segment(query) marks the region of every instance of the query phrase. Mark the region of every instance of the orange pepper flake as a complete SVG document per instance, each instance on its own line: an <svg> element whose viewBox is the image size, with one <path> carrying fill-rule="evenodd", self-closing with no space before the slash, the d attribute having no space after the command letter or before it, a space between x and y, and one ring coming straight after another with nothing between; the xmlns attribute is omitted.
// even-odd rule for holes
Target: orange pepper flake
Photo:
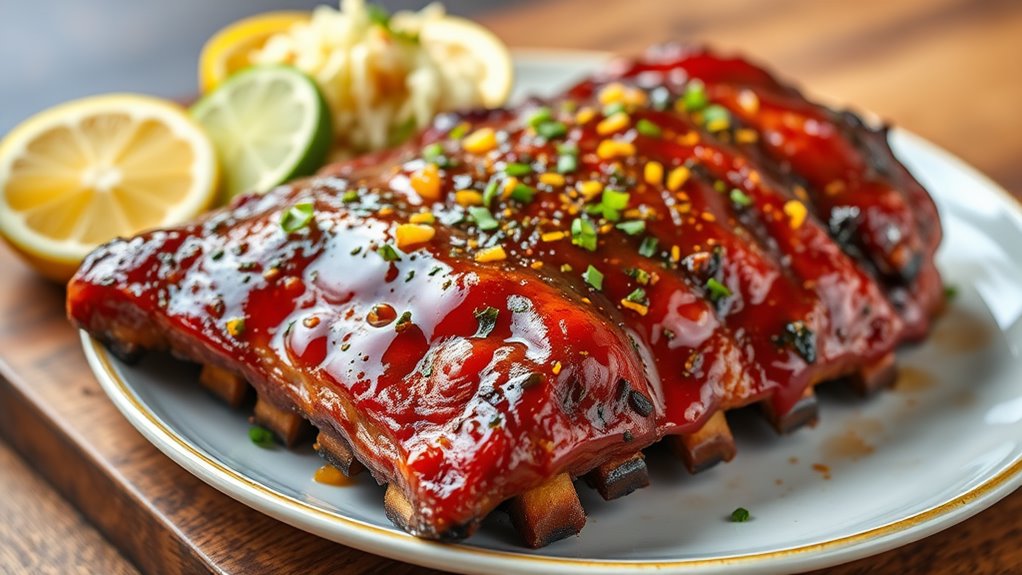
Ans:
<svg viewBox="0 0 1022 575"><path fill-rule="evenodd" d="M532 269L537 270L542 268L544 264L542 261L537 261L531 262L530 266Z"/></svg>
<svg viewBox="0 0 1022 575"><path fill-rule="evenodd" d="M620 157L627 157L634 156L636 152L635 146L632 143L620 140L607 139L600 142L597 148L597 154L601 159L608 160Z"/></svg>
<svg viewBox="0 0 1022 575"><path fill-rule="evenodd" d="M435 164L426 164L424 167L414 172L410 178L410 184L417 194L423 198L429 200L438 200L440 197L440 178L438 168Z"/></svg>
<svg viewBox="0 0 1022 575"><path fill-rule="evenodd" d="M798 199L804 202L808 202L809 198L807 190L803 186L796 184L794 187L794 193Z"/></svg>
<svg viewBox="0 0 1022 575"><path fill-rule="evenodd" d="M591 304L591 300L587 297L583 297L581 300L582 302L587 304Z"/></svg>
<svg viewBox="0 0 1022 575"><path fill-rule="evenodd" d="M700 137L697 131L691 131L679 136L677 140L680 145L687 146L694 146L700 141Z"/></svg>
<svg viewBox="0 0 1022 575"><path fill-rule="evenodd" d="M680 261L681 257L680 252L680 247L674 244L671 249L670 257L671 261L676 262Z"/></svg>
<svg viewBox="0 0 1022 575"><path fill-rule="evenodd" d="M797 200L789 200L784 204L783 209L784 213L790 217L789 224L792 229L798 229L805 221L807 214L807 209L804 204Z"/></svg>
<svg viewBox="0 0 1022 575"><path fill-rule="evenodd" d="M497 144L496 134L492 128L486 127L477 130L466 136L461 145L465 151L475 154L484 154L496 148Z"/></svg>
<svg viewBox="0 0 1022 575"><path fill-rule="evenodd" d="M618 132L627 128L630 124L630 117L624 112L618 112L606 118L598 123L596 130L599 135L606 136Z"/></svg>
<svg viewBox="0 0 1022 575"><path fill-rule="evenodd" d="M684 166L679 166L670 171L667 177L667 188L672 192L677 191L687 182L691 174L690 169Z"/></svg>
<svg viewBox="0 0 1022 575"><path fill-rule="evenodd" d="M703 211L700 216L704 221L709 222L715 222L716 220L715 216L712 213Z"/></svg>
<svg viewBox="0 0 1022 575"><path fill-rule="evenodd" d="M735 131L735 140L737 143L746 144L755 143L758 139L758 133L754 130L746 128Z"/></svg>
<svg viewBox="0 0 1022 575"><path fill-rule="evenodd" d="M390 206L385 206L380 208L376 213L380 216L386 216L390 215L394 213L394 209Z"/></svg>
<svg viewBox="0 0 1022 575"><path fill-rule="evenodd" d="M587 201L592 199L603 191L603 184L596 180L589 180L576 183L576 187L578 190Z"/></svg>
<svg viewBox="0 0 1022 575"><path fill-rule="evenodd" d="M420 244L430 241L435 236L435 229L428 225L407 223L397 226L395 236L397 247L402 250L409 246Z"/></svg>
<svg viewBox="0 0 1022 575"><path fill-rule="evenodd" d="M481 194L474 190L458 190L455 194L455 199L458 204L462 206L478 206L483 204L483 198Z"/></svg>
<svg viewBox="0 0 1022 575"><path fill-rule="evenodd" d="M760 173L756 169L749 172L747 177L750 182L758 185L762 180Z"/></svg>
<svg viewBox="0 0 1022 575"><path fill-rule="evenodd" d="M648 161L644 167L644 179L647 184L656 186L661 184L663 180L664 170L663 166L660 162L654 161Z"/></svg>
<svg viewBox="0 0 1022 575"><path fill-rule="evenodd" d="M559 187L565 185L565 179L563 175L555 173L544 173L539 176L539 182L547 185Z"/></svg>
<svg viewBox="0 0 1022 575"><path fill-rule="evenodd" d="M435 221L435 216L430 212L422 212L411 215L408 222L415 224L433 224Z"/></svg>
<svg viewBox="0 0 1022 575"><path fill-rule="evenodd" d="M566 273L572 271L573 267L569 264L563 264L560 266L560 270L562 273Z"/></svg>
<svg viewBox="0 0 1022 575"><path fill-rule="evenodd" d="M834 180L827 184L824 191L828 195L836 195L844 192L846 186L843 180Z"/></svg>
<svg viewBox="0 0 1022 575"><path fill-rule="evenodd" d="M554 375L558 375L561 371L562 370L562 366L560 362L559 361L555 361L552 367L552 371Z"/></svg>
<svg viewBox="0 0 1022 575"><path fill-rule="evenodd" d="M507 254L502 246L493 246L495 247L486 248L478 251L474 256L475 261L483 263L495 261L501 261L507 259Z"/></svg>
<svg viewBox="0 0 1022 575"><path fill-rule="evenodd" d="M630 301L626 299L621 299L620 304L625 308L629 309L638 313L642 316L645 316L648 312L648 306L638 303Z"/></svg>
<svg viewBox="0 0 1022 575"><path fill-rule="evenodd" d="M552 242L561 240L565 238L566 234L562 231L555 231L541 234L541 240L544 242Z"/></svg>
<svg viewBox="0 0 1022 575"><path fill-rule="evenodd" d="M576 113L575 120L577 124L582 125L586 124L594 118L596 114L596 112L593 108L589 107L583 107Z"/></svg>
<svg viewBox="0 0 1022 575"><path fill-rule="evenodd" d="M684 204L679 204L675 206L675 210L680 214L686 214L690 213L691 209L691 204L683 203Z"/></svg>

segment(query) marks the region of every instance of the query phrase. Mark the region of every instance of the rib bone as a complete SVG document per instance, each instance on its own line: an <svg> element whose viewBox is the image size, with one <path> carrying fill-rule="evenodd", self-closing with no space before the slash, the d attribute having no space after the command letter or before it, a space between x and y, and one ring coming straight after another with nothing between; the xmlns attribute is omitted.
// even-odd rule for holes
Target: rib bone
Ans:
<svg viewBox="0 0 1022 575"><path fill-rule="evenodd" d="M512 522L527 545L533 548L539 548L556 541L579 533L585 524L586 516L570 477L566 472L551 479L542 485L530 490L511 500L508 509Z"/></svg>
<svg viewBox="0 0 1022 575"><path fill-rule="evenodd" d="M697 432L669 438L672 446L682 459L689 472L694 474L708 469L721 462L728 462L735 456L736 450L735 442L723 411L715 412Z"/></svg>
<svg viewBox="0 0 1022 575"><path fill-rule="evenodd" d="M609 460L586 475L586 482L596 489L605 500L612 500L629 494L639 488L645 487L650 484L650 480L647 467L642 452L632 453Z"/></svg>
<svg viewBox="0 0 1022 575"><path fill-rule="evenodd" d="M280 408L259 396L255 406L253 419L258 424L271 430L289 447L293 446L312 428L302 417L291 411Z"/></svg>
<svg viewBox="0 0 1022 575"><path fill-rule="evenodd" d="M811 385L805 389L801 398L785 414L778 414L771 401L760 402L764 415L779 434L788 434L808 424L815 424L818 418L818 402L812 387Z"/></svg>
<svg viewBox="0 0 1022 575"><path fill-rule="evenodd" d="M247 397L249 386L245 379L237 374L211 364L204 364L199 377L200 383L207 389L222 399L229 405L233 407L239 407Z"/></svg>

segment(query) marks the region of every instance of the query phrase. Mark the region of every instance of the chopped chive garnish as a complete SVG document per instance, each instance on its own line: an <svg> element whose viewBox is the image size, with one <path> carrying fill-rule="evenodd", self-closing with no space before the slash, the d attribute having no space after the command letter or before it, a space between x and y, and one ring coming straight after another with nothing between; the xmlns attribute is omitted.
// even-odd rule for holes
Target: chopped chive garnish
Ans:
<svg viewBox="0 0 1022 575"><path fill-rule="evenodd" d="M683 103L685 110L691 112L700 110L706 107L708 103L708 99L705 89L705 85L700 79L693 79L687 83L683 96Z"/></svg>
<svg viewBox="0 0 1022 575"><path fill-rule="evenodd" d="M473 336L476 338L485 338L492 332L495 327L499 311L498 309L490 306L484 308L474 310L473 314L478 323L477 330Z"/></svg>
<svg viewBox="0 0 1022 575"><path fill-rule="evenodd" d="M527 124L532 127L535 128L542 124L552 120L553 118L551 109L547 107L541 107L534 110L532 114L530 114L527 120Z"/></svg>
<svg viewBox="0 0 1022 575"><path fill-rule="evenodd" d="M706 287L709 293L711 300L715 302L722 298L730 297L732 294L731 290L725 285L716 279L714 278L709 278L706 283Z"/></svg>
<svg viewBox="0 0 1022 575"><path fill-rule="evenodd" d="M949 284L944 286L944 296L946 300L952 300L957 296L959 291L957 287Z"/></svg>
<svg viewBox="0 0 1022 575"><path fill-rule="evenodd" d="M513 189L511 193L511 198L521 203L529 203L532 201L536 191L535 189L527 185L519 183Z"/></svg>
<svg viewBox="0 0 1022 575"><path fill-rule="evenodd" d="M253 426L248 430L248 435L251 442L260 447L267 448L273 444L273 434L269 430L259 426Z"/></svg>
<svg viewBox="0 0 1022 575"><path fill-rule="evenodd" d="M575 172L578 167L578 161L577 156L573 155L564 154L559 156L558 155L557 166L557 172L561 174L566 174Z"/></svg>
<svg viewBox="0 0 1022 575"><path fill-rule="evenodd" d="M637 281L640 285L648 285L650 278L650 274L644 270L640 268L631 268L625 273Z"/></svg>
<svg viewBox="0 0 1022 575"><path fill-rule="evenodd" d="M508 163L505 167L504 172L509 176L519 177L528 175L533 173L532 166L526 163Z"/></svg>
<svg viewBox="0 0 1022 575"><path fill-rule="evenodd" d="M388 262L401 261L401 258L398 252L392 245L388 244L384 244L377 249L377 253L380 254L383 259Z"/></svg>
<svg viewBox="0 0 1022 575"><path fill-rule="evenodd" d="M430 271L428 274L430 277L434 276L442 270L443 269L439 266L434 266Z"/></svg>
<svg viewBox="0 0 1022 575"><path fill-rule="evenodd" d="M476 225L482 230L492 230L498 228L499 224L487 208L478 206L470 206L467 209L471 218L475 221Z"/></svg>
<svg viewBox="0 0 1022 575"><path fill-rule="evenodd" d="M740 207L746 207L752 204L752 200L747 194L736 188L731 190L730 195L730 199L732 203Z"/></svg>
<svg viewBox="0 0 1022 575"><path fill-rule="evenodd" d="M609 221L617 221L620 217L620 211L626 209L630 198L630 194L626 192L622 192L611 188L606 188L602 194L600 203L593 205L587 207L587 212L593 214L600 214Z"/></svg>
<svg viewBox="0 0 1022 575"><path fill-rule="evenodd" d="M292 206L281 215L280 224L282 229L287 233L292 233L307 226L312 219L314 214L314 207L312 202L302 202Z"/></svg>
<svg viewBox="0 0 1022 575"><path fill-rule="evenodd" d="M748 510L742 507L738 507L731 513L730 518L730 522L747 522L750 518L750 514Z"/></svg>
<svg viewBox="0 0 1022 575"><path fill-rule="evenodd" d="M499 190L499 181L495 178L491 178L483 192L483 202L486 207L489 207L493 199L496 197Z"/></svg>
<svg viewBox="0 0 1022 575"><path fill-rule="evenodd" d="M412 315L410 311L405 311L398 319L395 324L395 331L401 332L411 325Z"/></svg>
<svg viewBox="0 0 1022 575"><path fill-rule="evenodd" d="M650 137L660 137L662 130L658 125L647 119L643 118L636 123L636 130L642 135Z"/></svg>
<svg viewBox="0 0 1022 575"><path fill-rule="evenodd" d="M656 253L658 245L658 239L654 237L645 237L639 247L639 254L645 257L654 257Z"/></svg>
<svg viewBox="0 0 1022 575"><path fill-rule="evenodd" d="M454 140L459 140L467 134L469 128L468 124L463 122L454 127L449 133L448 137Z"/></svg>
<svg viewBox="0 0 1022 575"><path fill-rule="evenodd" d="M589 265L585 272L581 276L587 284L597 290L602 290L604 275L598 269L591 265Z"/></svg>
<svg viewBox="0 0 1022 575"><path fill-rule="evenodd" d="M605 106L602 110L603 116L608 117L612 116L617 113L626 111L625 103L619 102L615 102Z"/></svg>
<svg viewBox="0 0 1022 575"><path fill-rule="evenodd" d="M703 123L707 130L714 132L725 130L730 126L730 114L727 109L719 105L710 105L703 110Z"/></svg>
<svg viewBox="0 0 1022 575"><path fill-rule="evenodd" d="M642 288L637 288L627 295L625 299L630 302L646 305L648 301L646 291Z"/></svg>
<svg viewBox="0 0 1022 575"><path fill-rule="evenodd" d="M544 138L548 140L561 137L567 134L567 127L564 123L555 121L548 121L536 126L537 133Z"/></svg>
<svg viewBox="0 0 1022 575"><path fill-rule="evenodd" d="M643 220L632 220L619 223L614 227L623 231L629 235L637 235L643 233L646 228L646 222Z"/></svg>
<svg viewBox="0 0 1022 575"><path fill-rule="evenodd" d="M424 148L422 153L424 158L428 161L432 162L436 158L443 155L443 147L438 141Z"/></svg>
<svg viewBox="0 0 1022 575"><path fill-rule="evenodd" d="M575 218L572 223L571 229L572 239L572 244L581 247L590 251L595 251L597 247L597 231L595 227L589 220L581 218Z"/></svg>
<svg viewBox="0 0 1022 575"><path fill-rule="evenodd" d="M353 202L358 200L359 195L356 190L349 190L344 193L342 197L342 201L349 203Z"/></svg>

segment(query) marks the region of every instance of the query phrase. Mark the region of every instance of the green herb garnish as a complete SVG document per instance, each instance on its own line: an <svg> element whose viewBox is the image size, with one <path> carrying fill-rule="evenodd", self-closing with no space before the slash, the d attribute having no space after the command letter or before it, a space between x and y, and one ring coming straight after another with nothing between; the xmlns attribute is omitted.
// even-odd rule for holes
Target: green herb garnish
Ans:
<svg viewBox="0 0 1022 575"><path fill-rule="evenodd" d="M251 426L248 432L249 439L256 445L263 448L267 448L273 445L273 434L269 430L259 426Z"/></svg>
<svg viewBox="0 0 1022 575"><path fill-rule="evenodd" d="M655 256L658 245L658 239L650 236L643 239L638 251L640 255L651 258Z"/></svg>
<svg viewBox="0 0 1022 575"><path fill-rule="evenodd" d="M957 297L959 292L957 286L951 285L949 284L944 286L944 296L946 300L950 301Z"/></svg>
<svg viewBox="0 0 1022 575"><path fill-rule="evenodd" d="M611 188L606 188L602 194L600 203L588 206L585 210L591 214L599 214L609 221L617 221L620 217L620 211L626 209L630 199L630 194L626 192L622 192Z"/></svg>
<svg viewBox="0 0 1022 575"><path fill-rule="evenodd" d="M512 190L510 197L516 201L525 204L530 203L533 199L536 193L535 189L527 185L519 183Z"/></svg>
<svg viewBox="0 0 1022 575"><path fill-rule="evenodd" d="M538 107L529 116L526 121L529 126L535 128L553 119L552 112L549 107Z"/></svg>
<svg viewBox="0 0 1022 575"><path fill-rule="evenodd" d="M716 279L714 278L709 278L706 283L706 287L709 293L711 300L715 302L723 298L731 296L732 294L731 290L725 285Z"/></svg>
<svg viewBox="0 0 1022 575"><path fill-rule="evenodd" d="M572 223L571 229L572 239L572 244L581 247L590 251L595 251L597 248L597 231L595 227L589 220L582 218L575 218Z"/></svg>
<svg viewBox="0 0 1022 575"><path fill-rule="evenodd" d="M648 301L646 291L642 288L637 288L627 295L625 299L630 302L645 305L649 302Z"/></svg>
<svg viewBox="0 0 1022 575"><path fill-rule="evenodd" d="M729 197L733 204L740 207L747 207L753 203L751 198L739 189L736 188L731 190Z"/></svg>
<svg viewBox="0 0 1022 575"><path fill-rule="evenodd" d="M402 261L398 251L390 244L384 244L377 249L377 253L387 262Z"/></svg>
<svg viewBox="0 0 1022 575"><path fill-rule="evenodd" d="M602 290L604 274L590 264L582 276L582 277L587 284L597 290Z"/></svg>
<svg viewBox="0 0 1022 575"><path fill-rule="evenodd" d="M519 177L529 175L533 173L533 170L531 165L527 163L509 163L504 167L504 172L509 176Z"/></svg>
<svg viewBox="0 0 1022 575"><path fill-rule="evenodd" d="M548 140L565 136L567 133L567 127L564 123L556 121L549 121L536 126L536 130L539 135Z"/></svg>
<svg viewBox="0 0 1022 575"><path fill-rule="evenodd" d="M469 128L468 124L463 122L454 127L448 134L448 138L455 140L459 140L467 134Z"/></svg>
<svg viewBox="0 0 1022 575"><path fill-rule="evenodd" d="M642 135L656 138L661 136L662 130L658 125L647 119L643 118L636 123L636 130Z"/></svg>
<svg viewBox="0 0 1022 575"><path fill-rule="evenodd" d="M725 130L730 127L731 119L730 114L727 109L719 105L710 105L702 111L704 127L711 132L716 132Z"/></svg>
<svg viewBox="0 0 1022 575"><path fill-rule="evenodd" d="M640 268L629 268L626 272L629 276L636 280L640 285L647 285L651 278L650 274L644 270Z"/></svg>
<svg viewBox="0 0 1022 575"><path fill-rule="evenodd" d="M357 190L347 190L342 197L342 201L348 203L352 202L357 201L359 196Z"/></svg>
<svg viewBox="0 0 1022 575"><path fill-rule="evenodd" d="M750 520L750 514L748 510L742 507L737 507L731 514L729 520L732 522L746 522Z"/></svg>
<svg viewBox="0 0 1022 575"><path fill-rule="evenodd" d="M411 321L412 315L410 311L404 311L395 324L395 331L399 332L403 331L412 325Z"/></svg>
<svg viewBox="0 0 1022 575"><path fill-rule="evenodd" d="M574 155L563 154L558 156L557 165L557 172L561 174L566 174L575 172L578 167L578 158Z"/></svg>
<svg viewBox="0 0 1022 575"><path fill-rule="evenodd" d="M615 102L605 106L602 111L603 116L608 117L612 116L615 114L626 111L625 103L619 102Z"/></svg>
<svg viewBox="0 0 1022 575"><path fill-rule="evenodd" d="M708 98L705 89L705 85L700 79L693 79L687 83L685 90L682 97L683 103L685 110L691 112L698 111L706 107L708 103Z"/></svg>
<svg viewBox="0 0 1022 575"><path fill-rule="evenodd" d="M637 235L643 233L646 228L646 222L643 220L631 220L619 223L614 226L629 235Z"/></svg>
<svg viewBox="0 0 1022 575"><path fill-rule="evenodd" d="M496 177L490 179L483 193L483 201L485 206L489 207L491 203L496 197L499 190L499 183Z"/></svg>
<svg viewBox="0 0 1022 575"><path fill-rule="evenodd" d="M495 229L499 227L498 220L494 219L491 213L487 208L478 206L469 206L467 210L471 218L481 230L487 231Z"/></svg>
<svg viewBox="0 0 1022 575"><path fill-rule="evenodd" d="M495 327L499 311L498 309L490 306L484 308L474 310L473 314L478 323L477 330L473 336L476 338L485 338L492 332Z"/></svg>
<svg viewBox="0 0 1022 575"><path fill-rule="evenodd" d="M291 233L306 227L314 217L314 207L312 202L302 202L292 206L286 211L282 213L280 221L281 228L287 233Z"/></svg>

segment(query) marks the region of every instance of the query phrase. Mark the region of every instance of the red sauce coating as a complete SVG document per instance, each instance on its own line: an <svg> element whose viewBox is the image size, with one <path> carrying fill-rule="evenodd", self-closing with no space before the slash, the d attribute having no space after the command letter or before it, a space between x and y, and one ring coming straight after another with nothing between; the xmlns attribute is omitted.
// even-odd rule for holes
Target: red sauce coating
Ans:
<svg viewBox="0 0 1022 575"><path fill-rule="evenodd" d="M340 431L379 480L400 484L413 504L412 532L429 537L464 537L496 504L565 470L581 474L613 456L641 449L666 434L693 432L714 410L770 400L782 414L813 383L848 374L887 354L902 340L924 334L941 289L932 258L941 234L932 200L890 153L883 134L853 116L814 105L751 64L697 50L670 48L618 67L549 101L531 101L519 109L446 116L404 148L326 168L319 176L237 201L196 224L112 242L93 253L69 285L68 306L72 319L101 338L174 349L178 354L240 370L262 393ZM290 234L280 227L281 213L304 201L314 204L313 221ZM401 245L402 233L422 232L427 225L430 237Z"/></svg>

